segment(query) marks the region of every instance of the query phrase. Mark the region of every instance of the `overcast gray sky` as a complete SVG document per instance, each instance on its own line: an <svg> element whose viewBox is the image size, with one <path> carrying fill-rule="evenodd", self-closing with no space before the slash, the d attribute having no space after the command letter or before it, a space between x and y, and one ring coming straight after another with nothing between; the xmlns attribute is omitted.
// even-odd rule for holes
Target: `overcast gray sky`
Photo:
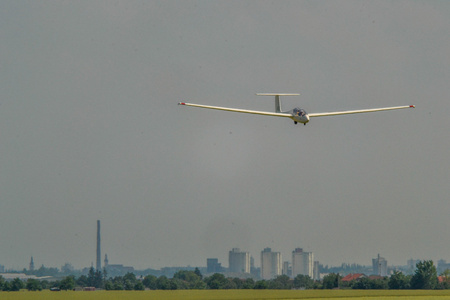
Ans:
<svg viewBox="0 0 450 300"><path fill-rule="evenodd" d="M139 269L169 266L206 266L206 258L215 257L228 267L228 251L234 246L250 252L259 267L263 247L281 252L284 260L291 260L291 251L297 247L314 252L315 259L330 266L353 262L368 265L379 252L390 264L406 264L407 259L449 259L450 234L447 227L449 212L450 138L450 3L446 1L38 1L0 1L0 263L8 268L25 268L33 254L36 265L59 267L69 261L78 269L95 263L96 219L102 221L102 259L107 252L110 263L129 265ZM284 97L284 109L300 106L309 112L318 112L415 104L417 109L313 119L307 126L294 125L292 120L176 106L181 101L222 106L273 111L273 98L254 96L257 92L301 93L300 97Z"/></svg>

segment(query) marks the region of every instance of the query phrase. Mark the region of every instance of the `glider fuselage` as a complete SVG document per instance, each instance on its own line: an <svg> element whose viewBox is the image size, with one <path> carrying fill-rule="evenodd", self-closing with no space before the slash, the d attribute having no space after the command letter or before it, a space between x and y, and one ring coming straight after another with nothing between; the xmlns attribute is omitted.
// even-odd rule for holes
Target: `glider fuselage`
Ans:
<svg viewBox="0 0 450 300"><path fill-rule="evenodd" d="M293 122L296 122L304 124L308 123L310 119L308 115L305 110L298 108L294 108L292 111L286 112L289 113L292 115L291 119L295 121Z"/></svg>

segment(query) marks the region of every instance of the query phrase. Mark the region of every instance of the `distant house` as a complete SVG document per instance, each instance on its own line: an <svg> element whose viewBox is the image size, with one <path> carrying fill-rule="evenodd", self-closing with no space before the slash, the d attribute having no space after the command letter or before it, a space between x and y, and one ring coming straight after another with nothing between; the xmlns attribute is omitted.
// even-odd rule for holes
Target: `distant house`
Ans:
<svg viewBox="0 0 450 300"><path fill-rule="evenodd" d="M367 278L366 274L359 273L351 274L353 273L349 274L343 278L342 277L341 282L350 282L355 280L359 280L363 278Z"/></svg>

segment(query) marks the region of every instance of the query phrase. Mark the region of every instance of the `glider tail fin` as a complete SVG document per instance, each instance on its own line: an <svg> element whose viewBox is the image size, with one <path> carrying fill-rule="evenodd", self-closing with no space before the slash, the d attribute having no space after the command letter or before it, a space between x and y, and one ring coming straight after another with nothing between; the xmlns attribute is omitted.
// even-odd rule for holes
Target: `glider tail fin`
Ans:
<svg viewBox="0 0 450 300"><path fill-rule="evenodd" d="M280 113L281 111L281 104L279 95L276 95L275 98L275 112Z"/></svg>
<svg viewBox="0 0 450 300"><path fill-rule="evenodd" d="M280 96L297 96L300 94L282 93L258 93L255 95L262 96L275 96L275 112L278 113L282 113L281 103L280 98Z"/></svg>

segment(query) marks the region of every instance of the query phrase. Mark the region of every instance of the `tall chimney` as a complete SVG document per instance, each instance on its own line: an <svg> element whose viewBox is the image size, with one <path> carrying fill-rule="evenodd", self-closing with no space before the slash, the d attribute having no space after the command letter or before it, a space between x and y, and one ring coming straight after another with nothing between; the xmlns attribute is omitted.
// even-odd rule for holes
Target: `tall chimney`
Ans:
<svg viewBox="0 0 450 300"><path fill-rule="evenodd" d="M100 230L100 220L97 220L97 248L96 265L96 269L97 271L101 271L101 247Z"/></svg>

